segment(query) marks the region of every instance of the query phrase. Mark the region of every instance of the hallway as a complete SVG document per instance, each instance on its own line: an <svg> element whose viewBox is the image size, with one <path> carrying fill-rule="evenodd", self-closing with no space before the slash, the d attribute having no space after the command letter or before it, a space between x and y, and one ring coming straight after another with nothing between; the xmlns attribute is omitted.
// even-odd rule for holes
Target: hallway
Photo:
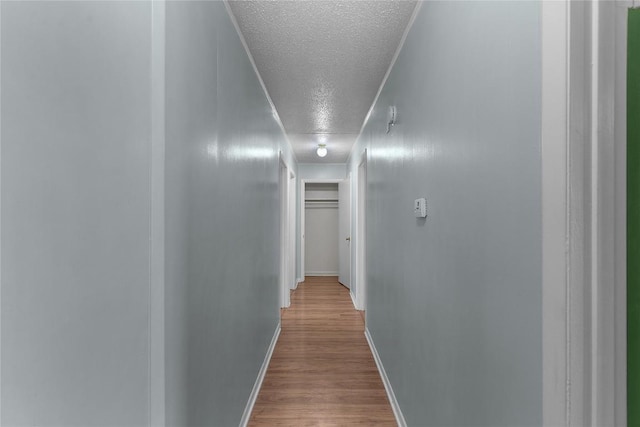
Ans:
<svg viewBox="0 0 640 427"><path fill-rule="evenodd" d="M250 0L0 1L0 426L221 427L273 425L545 426L624 426L631 407L629 425L640 427L640 364L640 285L629 272L640 252L627 252L628 236L640 235L640 82L627 77L640 75L640 1L540 1ZM307 222L307 200L316 212L337 208L339 215ZM312 236L332 237L329 250L307 251ZM334 255L337 241L339 262L324 266L323 256ZM333 184L312 194L305 187L320 183ZM307 277L338 274L349 290L328 277ZM638 101L628 112L628 94Z"/></svg>
<svg viewBox="0 0 640 427"><path fill-rule="evenodd" d="M290 307L282 312L282 330L251 417L250 426L293 425L363 425L396 426L394 416L378 371L364 335L364 324L361 314L354 309L347 289L340 285L335 277L307 277L292 294Z"/></svg>

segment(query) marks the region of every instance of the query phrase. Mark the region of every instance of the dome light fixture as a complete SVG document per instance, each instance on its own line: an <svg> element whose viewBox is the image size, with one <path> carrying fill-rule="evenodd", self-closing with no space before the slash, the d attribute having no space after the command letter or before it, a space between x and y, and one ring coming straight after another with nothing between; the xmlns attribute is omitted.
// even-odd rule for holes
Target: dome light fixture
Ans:
<svg viewBox="0 0 640 427"><path fill-rule="evenodd" d="M316 151L317 155L322 158L326 156L328 151L327 152L326 144L321 143L317 145L319 146L318 147Z"/></svg>

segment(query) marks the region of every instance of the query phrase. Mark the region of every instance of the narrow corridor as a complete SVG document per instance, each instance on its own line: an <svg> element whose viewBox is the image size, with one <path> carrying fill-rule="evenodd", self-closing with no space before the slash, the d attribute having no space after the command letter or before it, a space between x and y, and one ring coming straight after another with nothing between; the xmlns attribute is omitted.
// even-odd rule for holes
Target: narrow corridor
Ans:
<svg viewBox="0 0 640 427"><path fill-rule="evenodd" d="M290 308L283 311L281 332L250 421L250 426L291 425L301 426L316 425L362 425L395 426L396 422L378 371L364 335L364 324L361 314L354 309L348 290L339 284L336 277L308 277L292 295Z"/></svg>
<svg viewBox="0 0 640 427"><path fill-rule="evenodd" d="M640 426L640 6L640 1L256 0L0 1L0 427L106 426L111 427L384 426Z"/></svg>

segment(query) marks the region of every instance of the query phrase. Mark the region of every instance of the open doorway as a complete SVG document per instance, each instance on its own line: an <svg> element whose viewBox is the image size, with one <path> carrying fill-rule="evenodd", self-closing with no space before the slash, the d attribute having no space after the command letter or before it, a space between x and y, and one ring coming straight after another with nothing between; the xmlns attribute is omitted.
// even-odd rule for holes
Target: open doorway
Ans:
<svg viewBox="0 0 640 427"><path fill-rule="evenodd" d="M348 178L343 180L302 180L300 192L301 206L301 271L305 277L337 277L339 282L345 287L350 288L351 282L351 205L350 182Z"/></svg>

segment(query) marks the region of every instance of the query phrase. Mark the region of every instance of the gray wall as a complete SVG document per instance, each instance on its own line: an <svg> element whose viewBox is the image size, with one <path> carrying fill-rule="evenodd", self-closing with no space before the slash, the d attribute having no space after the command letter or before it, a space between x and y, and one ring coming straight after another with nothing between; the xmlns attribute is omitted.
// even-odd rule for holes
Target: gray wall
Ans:
<svg viewBox="0 0 640 427"><path fill-rule="evenodd" d="M338 234L339 216L338 204L336 201L334 206L314 207L307 207L305 210L305 228L306 232L305 239L305 275L313 276L317 275L338 276L339 272L338 243Z"/></svg>
<svg viewBox="0 0 640 427"><path fill-rule="evenodd" d="M279 319L278 298L279 232L278 151L282 150L287 163L295 167L295 163L258 80L222 2L167 2L166 55L167 66L166 83L166 167L166 316L167 421L171 426L229 426L238 424Z"/></svg>
<svg viewBox="0 0 640 427"><path fill-rule="evenodd" d="M299 163L298 180L320 180L327 179L332 180L345 178L347 173L346 166L344 163L335 164L337 163L324 164L320 163L317 164Z"/></svg>
<svg viewBox="0 0 640 427"><path fill-rule="evenodd" d="M149 2L1 2L1 150L1 222L2 236L1 315L2 325L1 382L2 426L36 426L147 425L150 399L148 369L149 355L150 159L150 104L151 8Z"/></svg>
<svg viewBox="0 0 640 427"><path fill-rule="evenodd" d="M425 2L350 158L349 168L355 181L363 150L368 148L367 183L367 324L408 425L482 425L491 426L542 425L541 271L541 179L540 134L541 82L540 5L532 2ZM412 208L414 198L427 197L428 219L415 219ZM397 106L398 124L386 135L388 106Z"/></svg>
<svg viewBox="0 0 640 427"><path fill-rule="evenodd" d="M222 2L169 2L166 7L160 2L55 2L1 2L1 154L1 275L0 424L10 426L130 426L161 425L166 414L167 425L236 425L241 417L279 318L278 154L281 149L288 164L296 164Z"/></svg>

